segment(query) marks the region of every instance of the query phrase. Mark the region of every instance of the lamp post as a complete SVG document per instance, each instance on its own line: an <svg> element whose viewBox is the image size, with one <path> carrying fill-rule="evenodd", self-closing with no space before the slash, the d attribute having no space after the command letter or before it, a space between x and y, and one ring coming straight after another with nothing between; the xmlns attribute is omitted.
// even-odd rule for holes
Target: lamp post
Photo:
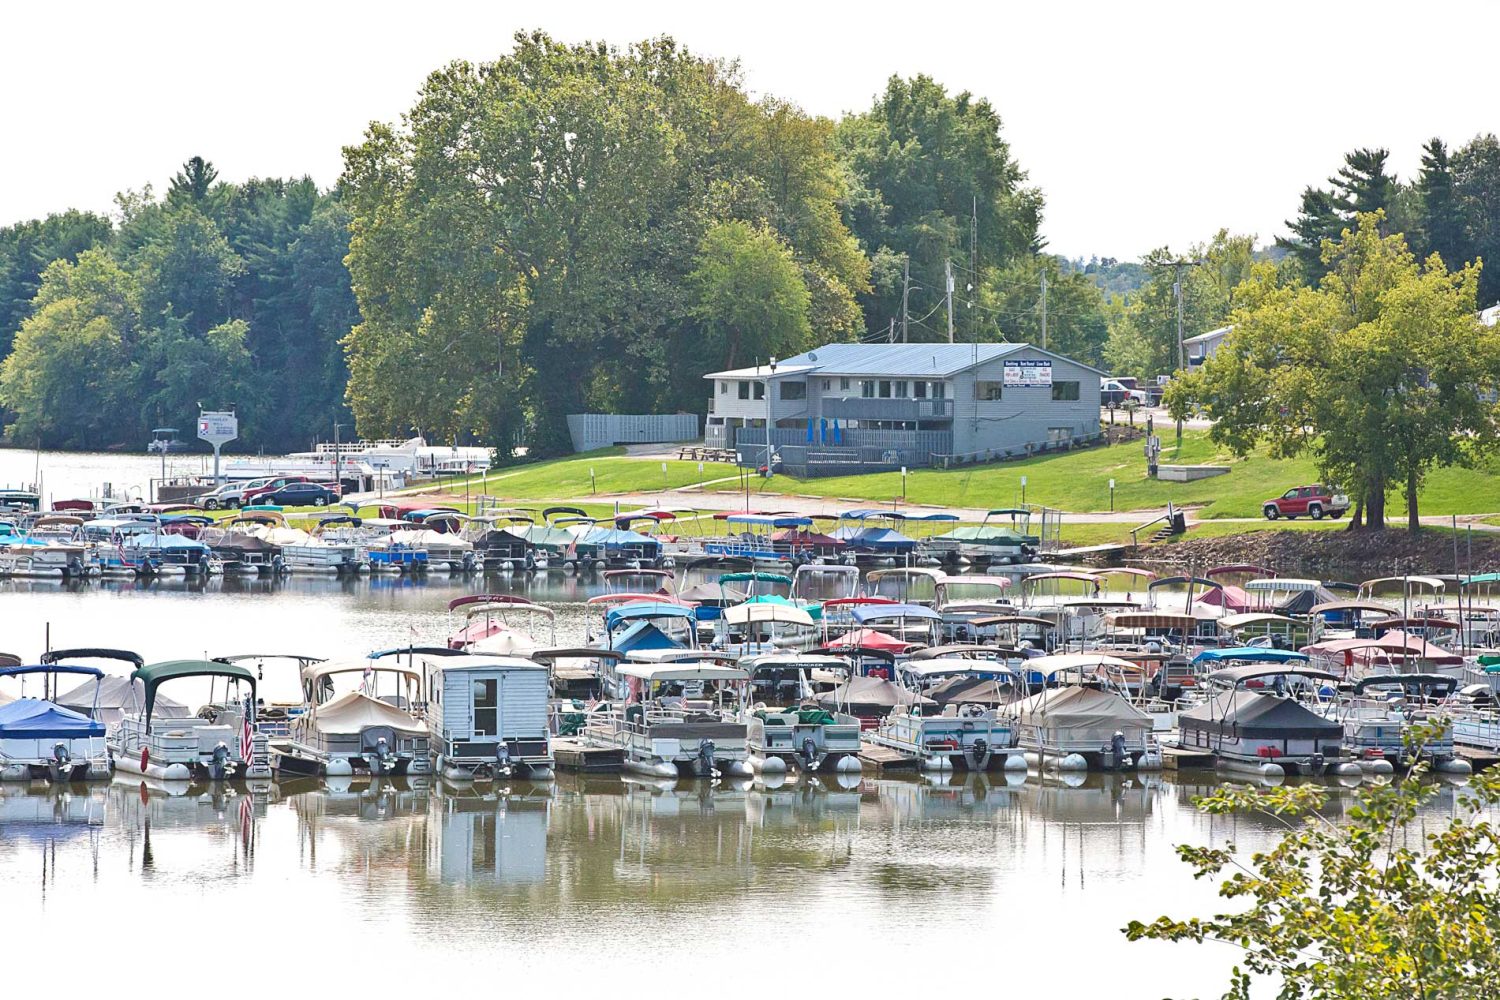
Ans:
<svg viewBox="0 0 1500 1000"><path fill-rule="evenodd" d="M1115 510L1115 499L1116 479L1110 478L1108 483L1110 494L1110 510L1112 514Z"/></svg>
<svg viewBox="0 0 1500 1000"><path fill-rule="evenodd" d="M1028 478L1023 474L1020 478L1021 496L1021 506L1025 507L1026 501L1026 488L1028 484Z"/></svg>

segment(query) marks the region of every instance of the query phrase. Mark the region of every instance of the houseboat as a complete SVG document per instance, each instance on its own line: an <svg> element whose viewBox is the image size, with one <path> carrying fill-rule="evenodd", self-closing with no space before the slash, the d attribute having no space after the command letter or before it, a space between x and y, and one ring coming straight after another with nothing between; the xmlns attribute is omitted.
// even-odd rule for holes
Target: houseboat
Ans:
<svg viewBox="0 0 1500 1000"><path fill-rule="evenodd" d="M513 777L544 781L552 777L553 763L549 740L549 679L547 666L522 657L463 654L419 657L431 696L426 718L437 772L452 782L481 782Z"/></svg>

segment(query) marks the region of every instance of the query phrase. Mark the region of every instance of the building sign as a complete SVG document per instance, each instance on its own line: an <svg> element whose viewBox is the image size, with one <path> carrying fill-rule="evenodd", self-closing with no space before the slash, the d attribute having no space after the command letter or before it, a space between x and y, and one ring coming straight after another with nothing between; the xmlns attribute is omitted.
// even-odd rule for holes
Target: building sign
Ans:
<svg viewBox="0 0 1500 1000"><path fill-rule="evenodd" d="M1052 362L1048 360L1023 360L1004 360L1003 383L1005 387L1050 387L1052 383Z"/></svg>
<svg viewBox="0 0 1500 1000"><path fill-rule="evenodd" d="M215 446L237 439L237 415L233 412L201 411L198 420L197 437Z"/></svg>

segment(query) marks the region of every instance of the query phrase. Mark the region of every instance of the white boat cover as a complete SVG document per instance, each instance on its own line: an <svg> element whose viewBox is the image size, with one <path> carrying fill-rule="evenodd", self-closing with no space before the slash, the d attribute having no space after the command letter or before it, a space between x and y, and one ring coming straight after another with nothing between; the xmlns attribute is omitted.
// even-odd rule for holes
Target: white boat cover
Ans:
<svg viewBox="0 0 1500 1000"><path fill-rule="evenodd" d="M125 715L135 716L144 710L144 682L120 676L106 676L98 681L96 710L95 681L88 680L57 697L54 702L61 706L87 715L92 712L94 718L107 724L117 724ZM158 691L153 707L153 717L158 718L187 718L193 714L186 706L171 699Z"/></svg>
<svg viewBox="0 0 1500 1000"><path fill-rule="evenodd" d="M313 721L321 732L332 734L354 734L371 727L388 727L401 733L416 736L426 735L426 729L400 709L357 691L343 695L317 708Z"/></svg>
<svg viewBox="0 0 1500 1000"><path fill-rule="evenodd" d="M545 647L526 632L517 629L501 628L499 631L469 643L466 648L468 652L495 655L510 655L526 657Z"/></svg>
<svg viewBox="0 0 1500 1000"><path fill-rule="evenodd" d="M1117 694L1091 687L1074 686L1048 690L1004 707L1001 714L1022 724L1054 729L1151 728L1151 718Z"/></svg>
<svg viewBox="0 0 1500 1000"><path fill-rule="evenodd" d="M411 548L424 548L434 546L462 549L472 549L473 545L456 534L439 532L428 529L393 530L389 536L392 543L399 543Z"/></svg>

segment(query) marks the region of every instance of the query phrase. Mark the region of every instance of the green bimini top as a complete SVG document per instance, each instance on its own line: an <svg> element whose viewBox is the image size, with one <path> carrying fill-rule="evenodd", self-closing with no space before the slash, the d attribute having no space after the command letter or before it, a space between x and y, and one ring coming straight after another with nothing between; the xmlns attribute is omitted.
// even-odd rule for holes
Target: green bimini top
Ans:
<svg viewBox="0 0 1500 1000"><path fill-rule="evenodd" d="M140 680L145 686L145 713L148 720L153 712L157 687L166 681L183 677L200 676L220 676L246 682L250 685L252 701L255 695L256 683L255 673L243 666L216 660L174 660L154 663L139 668L130 675L132 680Z"/></svg>

